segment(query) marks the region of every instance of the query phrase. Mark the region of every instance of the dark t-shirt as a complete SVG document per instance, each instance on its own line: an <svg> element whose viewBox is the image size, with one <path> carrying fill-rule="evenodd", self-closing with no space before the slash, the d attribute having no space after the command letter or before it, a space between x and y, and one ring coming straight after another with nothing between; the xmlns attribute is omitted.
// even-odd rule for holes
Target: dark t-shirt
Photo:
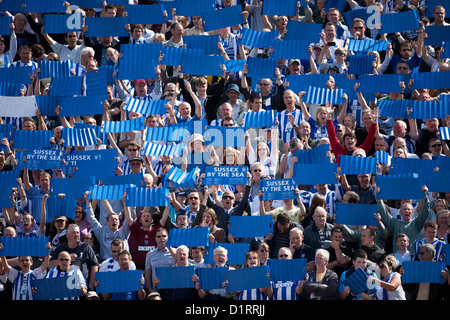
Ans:
<svg viewBox="0 0 450 320"><path fill-rule="evenodd" d="M82 271L83 275L88 282L89 280L89 274L91 267L99 264L96 256L94 251L90 245L81 241L78 246L74 248L69 248L68 243L64 243L58 246L53 252L51 257L51 261L57 260L60 253L64 251L68 252L70 254L76 254L77 258L72 264L78 267Z"/></svg>

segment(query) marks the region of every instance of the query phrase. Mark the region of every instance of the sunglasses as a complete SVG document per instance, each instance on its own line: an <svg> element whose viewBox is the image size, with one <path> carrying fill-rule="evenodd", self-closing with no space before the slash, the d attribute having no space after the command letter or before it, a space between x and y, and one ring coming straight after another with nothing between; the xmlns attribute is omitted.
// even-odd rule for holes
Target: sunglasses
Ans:
<svg viewBox="0 0 450 320"><path fill-rule="evenodd" d="M189 200L197 200L200 198L196 197L189 197Z"/></svg>
<svg viewBox="0 0 450 320"><path fill-rule="evenodd" d="M228 200L234 199L234 197L230 196L224 196L221 198Z"/></svg>
<svg viewBox="0 0 450 320"><path fill-rule="evenodd" d="M280 257L278 258L282 258L286 257L286 258L290 256L287 254L283 254L278 256Z"/></svg>
<svg viewBox="0 0 450 320"><path fill-rule="evenodd" d="M441 144L435 144L433 145L430 146L434 148L441 147L443 146Z"/></svg>
<svg viewBox="0 0 450 320"><path fill-rule="evenodd" d="M128 151L137 151L140 149L135 148L133 149L128 149Z"/></svg>

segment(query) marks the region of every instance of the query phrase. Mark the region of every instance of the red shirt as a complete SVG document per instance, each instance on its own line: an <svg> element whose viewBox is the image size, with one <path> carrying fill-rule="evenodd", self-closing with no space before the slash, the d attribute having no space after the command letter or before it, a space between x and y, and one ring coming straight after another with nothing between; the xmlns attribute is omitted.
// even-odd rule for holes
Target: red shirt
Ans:
<svg viewBox="0 0 450 320"><path fill-rule="evenodd" d="M327 122L327 128L328 136L330 143L331 149L335 155L336 161L339 165L339 155L349 155L349 153L345 147L340 144L337 138L334 125L332 120L328 119ZM364 142L358 147L354 147L353 151L360 148L364 150L367 154L371 148L375 136L376 124L372 123L372 125L370 126L368 134Z"/></svg>
<svg viewBox="0 0 450 320"><path fill-rule="evenodd" d="M141 228L135 221L130 228L130 236L134 239L132 240L133 248L129 248L133 254L133 260L137 265L141 265L145 264L146 254L157 246L156 241L156 232L159 227L162 227L159 222L155 227L148 231Z"/></svg>

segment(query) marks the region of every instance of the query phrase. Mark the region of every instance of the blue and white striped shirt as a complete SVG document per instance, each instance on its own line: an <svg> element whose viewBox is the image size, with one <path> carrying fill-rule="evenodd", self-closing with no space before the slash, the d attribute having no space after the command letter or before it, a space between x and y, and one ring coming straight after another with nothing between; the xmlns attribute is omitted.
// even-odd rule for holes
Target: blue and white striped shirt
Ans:
<svg viewBox="0 0 450 320"><path fill-rule="evenodd" d="M88 288L87 287L86 281L81 271L78 267L69 267L69 268L68 272L64 272L60 270L59 266L50 269L46 277L47 278L53 278L69 276L69 277L74 276L78 279L76 283L80 285L80 289L82 287ZM79 300L79 297L65 297L63 298L56 298L53 300ZM81 292L80 290L80 294L81 296Z"/></svg>
<svg viewBox="0 0 450 320"><path fill-rule="evenodd" d="M33 300L32 287L32 281L39 279L45 278L47 271L42 271L41 267L38 268L25 274L23 272L13 268L11 268L9 274L7 274L7 278L13 283L13 293L12 300Z"/></svg>
<svg viewBox="0 0 450 320"><path fill-rule="evenodd" d="M272 299L275 300L283 301L288 300L298 300L298 296L295 291L298 284L298 281L274 281L272 285L273 289L273 295Z"/></svg>
<svg viewBox="0 0 450 320"><path fill-rule="evenodd" d="M280 137L285 143L290 141L293 137L298 137L292 125L289 120L288 114L292 114L294 117L294 123L298 126L303 120L304 122L304 116L301 110L299 109L295 109L294 111L290 112L286 110L284 110L278 113L277 118L278 116L279 125L278 125Z"/></svg>

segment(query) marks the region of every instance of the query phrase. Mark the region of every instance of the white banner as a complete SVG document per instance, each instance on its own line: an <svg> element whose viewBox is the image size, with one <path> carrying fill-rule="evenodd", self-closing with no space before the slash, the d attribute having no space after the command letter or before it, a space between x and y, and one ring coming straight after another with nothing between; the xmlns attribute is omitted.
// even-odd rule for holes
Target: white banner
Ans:
<svg viewBox="0 0 450 320"><path fill-rule="evenodd" d="M0 116L7 117L29 117L36 116L36 109L37 109L35 96L14 97L4 96L0 96Z"/></svg>

